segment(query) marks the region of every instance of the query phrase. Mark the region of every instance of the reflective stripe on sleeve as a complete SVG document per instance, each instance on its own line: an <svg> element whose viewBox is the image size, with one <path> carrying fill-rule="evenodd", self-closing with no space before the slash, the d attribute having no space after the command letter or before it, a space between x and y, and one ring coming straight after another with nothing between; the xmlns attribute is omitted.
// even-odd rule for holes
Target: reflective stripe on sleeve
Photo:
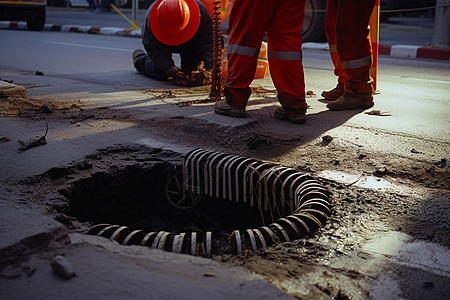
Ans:
<svg viewBox="0 0 450 300"><path fill-rule="evenodd" d="M283 60L297 60L301 61L302 59L302 52L300 51L279 51L269 50L268 53L268 58L272 59Z"/></svg>
<svg viewBox="0 0 450 300"><path fill-rule="evenodd" d="M371 55L364 57L359 59L346 61L342 61L342 65L344 69L353 69L366 66L370 66L372 63L372 59Z"/></svg>
<svg viewBox="0 0 450 300"><path fill-rule="evenodd" d="M227 48L228 53L241 54L241 55L254 56L258 56L259 52L260 52L260 48L256 48L238 45L228 45L228 50Z"/></svg>

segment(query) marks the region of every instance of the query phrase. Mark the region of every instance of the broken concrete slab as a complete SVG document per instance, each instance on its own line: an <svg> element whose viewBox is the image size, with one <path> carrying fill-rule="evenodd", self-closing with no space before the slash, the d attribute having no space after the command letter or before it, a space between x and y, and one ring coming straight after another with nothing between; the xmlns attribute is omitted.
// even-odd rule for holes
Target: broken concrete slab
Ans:
<svg viewBox="0 0 450 300"><path fill-rule="evenodd" d="M29 255L41 249L55 245L66 244L70 242L68 235L68 229L60 223L51 218L43 215L39 212L18 205L11 200L6 199L4 192L1 196L5 198L0 200L0 209L2 212L2 217L0 220L0 251L0 267L9 264Z"/></svg>
<svg viewBox="0 0 450 300"><path fill-rule="evenodd" d="M70 234L72 243L64 248L43 252L39 256L35 256L26 263L29 267L35 269L34 275L22 276L20 270L16 270L17 276L13 279L6 279L0 276L0 294L7 299L34 299L36 295L48 299L63 295L72 299L142 299L146 298L157 299L278 299L294 299L266 282L256 275L251 274L238 267L232 267L222 266L213 260L185 255L179 255L158 250L135 246L123 246L103 238L78 234ZM49 262L58 255L65 257L72 265L77 275L68 281L61 278L52 272ZM27 289L22 288L26 282Z"/></svg>

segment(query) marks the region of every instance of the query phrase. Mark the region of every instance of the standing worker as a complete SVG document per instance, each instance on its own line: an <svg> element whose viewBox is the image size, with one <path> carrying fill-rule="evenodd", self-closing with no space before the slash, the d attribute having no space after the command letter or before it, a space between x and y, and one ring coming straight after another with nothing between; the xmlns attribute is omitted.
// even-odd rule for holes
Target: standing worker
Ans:
<svg viewBox="0 0 450 300"><path fill-rule="evenodd" d="M270 74L278 93L278 100L282 106L275 110L275 118L288 120L293 123L305 123L306 119L305 113L307 105L305 99L305 88L301 49L302 43L300 31L304 18L304 10L305 0L235 0L229 18L229 39L227 51L228 61L228 76L225 83L224 91L225 99L217 101L214 108L215 113L235 117L246 117L245 109L251 93L250 85L255 75L258 56L265 32L268 38L268 57Z"/></svg>
<svg viewBox="0 0 450 300"><path fill-rule="evenodd" d="M211 71L213 64L213 45L212 18L201 1L191 0L154 0L148 8L142 32L142 42L146 51L140 50L133 51L133 63L136 70L151 78L163 81L171 78L176 85L183 86L195 86L211 84ZM179 53L181 58L181 64L180 68L176 66L172 58L172 53Z"/></svg>
<svg viewBox="0 0 450 300"><path fill-rule="evenodd" d="M337 0L327 0L327 7L325 25L325 30L329 45L330 53L334 66L334 74L339 77L337 87L329 91L325 91L321 94L325 99L333 101L326 105L331 110L346 110L360 108L369 108L373 106L373 88L372 84L373 80L370 76L370 70L372 63L371 43L369 34L370 30L368 25L370 17L374 8L375 0L353 0L349 1Z"/></svg>

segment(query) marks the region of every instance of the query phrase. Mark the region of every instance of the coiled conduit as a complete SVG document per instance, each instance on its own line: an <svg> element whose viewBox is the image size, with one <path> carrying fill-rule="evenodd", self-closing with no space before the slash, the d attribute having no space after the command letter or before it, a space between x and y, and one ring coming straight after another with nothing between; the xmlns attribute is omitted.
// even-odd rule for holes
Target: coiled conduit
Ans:
<svg viewBox="0 0 450 300"><path fill-rule="evenodd" d="M313 177L301 173L294 169L250 158L237 156L219 152L200 149L195 149L186 154L182 168L184 180L184 191L207 195L211 197L245 204L281 216L268 226L243 230L233 230L230 236L233 254L238 254L245 250L255 251L272 245L278 242L286 242L300 238L324 226L331 214L331 204L329 198L329 192ZM211 257L212 253L213 237L211 232L174 233L163 231L146 233L141 230L132 231L126 226L103 224L98 224L89 229L87 234L105 237L124 245L140 245L172 252Z"/></svg>

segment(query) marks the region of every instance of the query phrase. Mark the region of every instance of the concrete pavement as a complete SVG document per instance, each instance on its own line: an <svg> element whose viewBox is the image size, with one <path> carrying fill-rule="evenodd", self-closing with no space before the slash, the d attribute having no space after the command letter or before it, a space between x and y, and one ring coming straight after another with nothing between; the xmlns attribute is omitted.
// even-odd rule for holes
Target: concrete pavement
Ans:
<svg viewBox="0 0 450 300"><path fill-rule="evenodd" d="M114 242L98 237L69 232L66 227L52 218L45 216L40 207L27 200L30 196L36 199L51 198L52 194L41 195L25 190L18 190L13 184L22 178L42 173L49 169L67 165L93 153L96 149L108 147L112 144L128 144L132 141L137 141L142 145L176 151L182 153L189 149L152 137L151 132L131 126L110 133L111 123L104 126L97 124L93 127L59 124L53 121L52 128L55 133L69 132L79 137L74 140L49 136L49 147L43 146L17 154L17 143L5 143L1 145L2 156L0 196L0 295L6 299L100 299L231 299L293 299L275 288L257 276L237 267L225 267L210 259L177 254L135 246L121 246ZM44 130L38 126L30 126L26 121L13 118L0 118L0 126L3 135L16 138L25 132L31 137L42 135ZM74 268L76 276L70 279L64 279L52 272L51 263L55 256L63 256ZM439 249L427 256L408 258L400 257L402 262L413 260L414 267L417 261L438 257L445 275L448 274L448 251ZM208 118L212 121L233 126L233 119L203 112L211 108L195 107L196 116L183 109L192 118ZM392 287L386 289L384 283L375 294L375 299L385 299ZM379 249L375 245L367 250L384 254L384 248ZM180 117L180 110L174 114L170 111L158 112ZM284 131L298 130L298 127L283 127ZM14 85L7 84L1 90L13 89ZM101 138L95 134L95 130L103 130ZM343 136L349 132L335 133L331 136ZM425 244L419 249L430 249L430 245ZM312 111L317 104L312 102ZM381 240L381 247L387 247ZM419 253L416 248L411 253ZM389 276L384 281L391 282ZM395 234L391 240L398 239ZM368 140L375 140L372 135Z"/></svg>
<svg viewBox="0 0 450 300"><path fill-rule="evenodd" d="M291 299L259 278L238 268L226 268L210 260L188 256L181 256L156 250L142 249L138 247L121 247L112 242L100 238L69 234L65 226L54 220L45 216L29 203L22 203L14 196L17 192L26 193L28 191L18 191L5 184L0 187L1 232L0 259L1 264L15 260L22 263L16 265L10 264L1 271L0 294L6 299L20 298L25 299L58 299L63 297L67 299L141 299L149 296L160 299L228 299L232 297L238 299ZM18 145L4 144L2 156L6 163L2 166L2 183L12 183L15 179L45 171L50 167L64 165L92 153L96 148L109 145L112 141L119 143L145 136L146 140L140 142L153 146L159 145L148 133L129 127L120 134L111 134L101 142L85 133L90 129L81 128L86 136L79 138L76 145L70 141L59 141L56 149L60 156L47 153L46 147L39 147L19 155L15 151ZM63 255L74 266L77 276L69 280L65 280L53 274L49 262L57 255ZM23 121L9 119L1 121L2 133L8 136L10 132L26 132L30 129ZM0 81L0 90L4 95L27 98L23 88ZM60 27L48 24L49 30L59 30L70 32L88 32L95 29L85 26L80 30L68 25ZM98 29L99 34L124 34L124 28L111 28L103 27ZM21 159L17 178L9 168L10 158ZM230 127L231 121L225 117L204 113L194 117L224 119ZM24 263L20 260L22 255L31 258ZM176 145L163 144L165 148L174 149ZM42 135L40 131L33 130L32 136ZM304 46L319 47L327 46L312 44ZM317 104L311 103L312 110L316 109ZM372 135L366 140L374 140Z"/></svg>

